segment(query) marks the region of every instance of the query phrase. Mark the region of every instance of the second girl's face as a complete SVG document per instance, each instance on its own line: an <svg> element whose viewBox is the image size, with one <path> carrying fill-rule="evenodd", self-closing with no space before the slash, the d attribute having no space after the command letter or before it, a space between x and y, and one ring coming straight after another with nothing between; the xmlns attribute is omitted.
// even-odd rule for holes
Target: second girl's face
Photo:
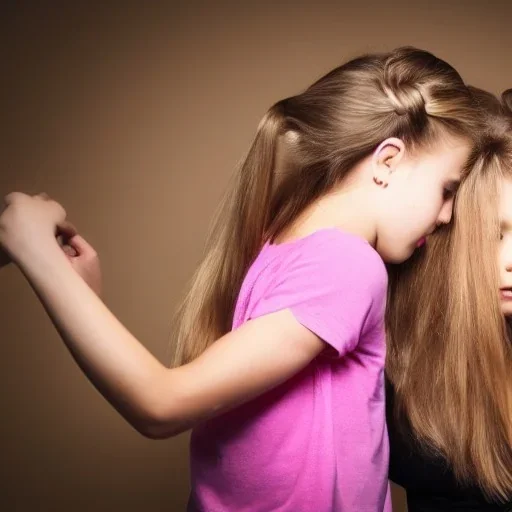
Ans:
<svg viewBox="0 0 512 512"><path fill-rule="evenodd" d="M500 276L500 297L502 313L506 316L512 316L512 180L503 180L501 191L500 202L500 218L501 228L500 241L498 255L498 265Z"/></svg>
<svg viewBox="0 0 512 512"><path fill-rule="evenodd" d="M446 137L433 151L421 151L417 155L404 158L390 176L390 183L384 192L385 198L381 207L382 212L379 224L377 249L385 260L392 263L400 263L409 258L417 247L425 243L425 237L433 232L439 225L449 223L451 219L455 194L460 182L462 172L470 154L471 148L468 142L458 139Z"/></svg>

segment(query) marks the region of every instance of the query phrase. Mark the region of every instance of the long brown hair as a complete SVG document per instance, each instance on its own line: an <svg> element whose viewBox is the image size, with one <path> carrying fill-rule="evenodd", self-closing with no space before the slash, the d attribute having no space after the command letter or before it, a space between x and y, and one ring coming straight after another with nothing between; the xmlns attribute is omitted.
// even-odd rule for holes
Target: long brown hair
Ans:
<svg viewBox="0 0 512 512"><path fill-rule="evenodd" d="M433 234L426 247L404 264L389 267L389 291L386 318L388 341L387 373L396 390L395 413L402 426L408 422L416 438L424 447L442 454L450 463L459 481L468 484L478 484L488 498L505 500L512 498L512 350L499 300L499 277L497 263L499 232L499 187L503 178L512 178L512 140L511 91L504 94L502 102L489 93L475 89L474 93L487 113L486 119L487 129L482 139L479 156L472 171L460 187L455 204L453 223Z"/></svg>
<svg viewBox="0 0 512 512"><path fill-rule="evenodd" d="M208 240L205 257L195 275L189 292L180 310L174 365L193 360L213 342L231 329L236 298L246 272L266 240L271 239L288 227L313 202L339 185L353 166L372 152L382 140L396 135L415 148L432 143L444 132L471 138L478 119L471 95L459 75L451 66L428 52L412 48L401 48L389 53L368 55L357 58L331 71L300 94L280 101L271 107L260 122L255 138L217 215ZM276 179L276 154L281 136L291 132L296 135L286 171Z"/></svg>

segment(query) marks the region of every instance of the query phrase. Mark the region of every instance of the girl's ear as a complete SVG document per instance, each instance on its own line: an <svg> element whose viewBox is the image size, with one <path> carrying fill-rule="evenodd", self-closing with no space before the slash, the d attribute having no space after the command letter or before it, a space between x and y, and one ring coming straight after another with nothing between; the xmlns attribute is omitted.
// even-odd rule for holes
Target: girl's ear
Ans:
<svg viewBox="0 0 512 512"><path fill-rule="evenodd" d="M399 164L403 159L405 155L405 144L400 138L389 138L380 143L374 152L372 158L373 178L376 183L385 184L389 183L390 176L396 169Z"/></svg>

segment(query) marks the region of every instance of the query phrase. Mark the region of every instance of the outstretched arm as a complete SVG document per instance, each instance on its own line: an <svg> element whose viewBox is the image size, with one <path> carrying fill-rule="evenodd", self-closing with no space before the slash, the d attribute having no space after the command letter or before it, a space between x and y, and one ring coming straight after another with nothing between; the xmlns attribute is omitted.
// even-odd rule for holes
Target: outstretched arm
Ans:
<svg viewBox="0 0 512 512"><path fill-rule="evenodd" d="M39 298L74 359L92 383L117 410L141 433L151 438L160 438L174 435L257 396L287 380L302 369L324 349L324 343L316 335L297 321L288 309L269 314L264 314L218 340L193 362L176 369L167 369L128 331L99 298L100 287L87 282L87 276L94 275L94 261L80 255L81 249L87 249L84 241L76 235L76 229L67 220L64 208L45 194L31 196L15 191L4 198L6 207L0 215L0 245L23 273ZM78 260L70 259L55 238L58 233L64 233L78 249ZM90 256L95 256L91 247Z"/></svg>
<svg viewBox="0 0 512 512"><path fill-rule="evenodd" d="M27 254L18 260L18 265L39 298L74 359L92 383L131 425L144 435L153 438L164 438L178 434L205 420L250 400L285 381L301 370L322 351L325 345L317 336L300 324L287 309L252 320L218 340L193 362L175 369L166 368L130 333L75 271L58 245L54 245L35 255Z"/></svg>

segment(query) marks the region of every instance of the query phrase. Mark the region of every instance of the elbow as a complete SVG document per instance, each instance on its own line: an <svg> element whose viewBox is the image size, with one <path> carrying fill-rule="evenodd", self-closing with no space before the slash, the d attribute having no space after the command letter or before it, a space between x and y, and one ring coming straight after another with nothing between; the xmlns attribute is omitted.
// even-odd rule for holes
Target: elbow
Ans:
<svg viewBox="0 0 512 512"><path fill-rule="evenodd" d="M147 426L136 427L137 431L143 436L148 439L155 440L164 440L174 436L173 435L156 428Z"/></svg>
<svg viewBox="0 0 512 512"><path fill-rule="evenodd" d="M191 416L187 411L190 409L187 405L188 399L181 393L176 392L177 388L182 390L183 386L180 382L172 381L172 386L169 380L169 374L164 378L160 378L157 382L148 387L152 391L146 394L142 403L139 409L140 413L137 418L137 425L134 425L137 431L148 439L159 440L167 439L173 437L190 429L195 423ZM173 392L169 392L171 388Z"/></svg>
<svg viewBox="0 0 512 512"><path fill-rule="evenodd" d="M140 434L149 439L156 440L164 440L175 436L188 430L190 427L175 419L163 414L159 414L158 412L154 412L143 415L143 417L138 419L137 424L133 425Z"/></svg>
<svg viewBox="0 0 512 512"><path fill-rule="evenodd" d="M135 427L140 434L149 439L154 440L165 440L178 435L181 431L168 425L163 425L147 422L145 424L139 425Z"/></svg>

